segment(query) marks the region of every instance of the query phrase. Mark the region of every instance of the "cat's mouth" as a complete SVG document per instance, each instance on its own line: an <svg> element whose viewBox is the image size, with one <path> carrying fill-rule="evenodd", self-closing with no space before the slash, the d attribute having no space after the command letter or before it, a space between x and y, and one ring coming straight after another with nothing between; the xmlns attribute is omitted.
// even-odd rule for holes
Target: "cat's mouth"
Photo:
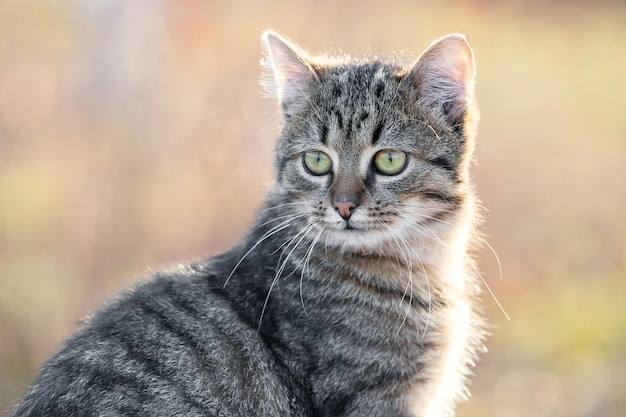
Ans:
<svg viewBox="0 0 626 417"><path fill-rule="evenodd" d="M337 232L359 233L363 233L374 230L373 225L361 221L359 222L350 219L332 225L331 229Z"/></svg>
<svg viewBox="0 0 626 417"><path fill-rule="evenodd" d="M320 224L325 231L330 241L335 241L344 246L344 245L359 247L363 245L368 245L374 242L379 242L384 236L387 223L386 219L378 218L374 219L363 212L357 212L346 218L341 218L335 215L338 213L332 213L321 220Z"/></svg>
<svg viewBox="0 0 626 417"><path fill-rule="evenodd" d="M353 224L350 220L348 220L344 222L344 224L342 230L354 231L358 231L359 229L358 227Z"/></svg>
<svg viewBox="0 0 626 417"><path fill-rule="evenodd" d="M325 235L323 241L326 245L339 247L343 251L355 251L370 250L379 246L384 242L389 240L389 233L382 224L376 222L358 221L354 221L351 219L346 221L327 224Z"/></svg>

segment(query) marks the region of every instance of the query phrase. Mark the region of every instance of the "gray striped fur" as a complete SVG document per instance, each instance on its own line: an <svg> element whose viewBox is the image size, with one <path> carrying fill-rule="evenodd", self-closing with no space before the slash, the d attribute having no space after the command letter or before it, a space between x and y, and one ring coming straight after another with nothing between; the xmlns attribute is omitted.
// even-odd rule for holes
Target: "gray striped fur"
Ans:
<svg viewBox="0 0 626 417"><path fill-rule="evenodd" d="M471 49L462 35L450 35L435 42L412 67L381 60L354 61L347 58L315 58L270 30L263 35L265 87L283 108L284 125L276 146L276 182L246 239L238 246L214 258L162 272L104 307L44 365L34 384L10 416L387 416L452 417L456 403L466 396L465 382L484 334L477 306L478 287L469 250L475 231L475 203L468 171L473 148L477 115L473 99L474 64ZM398 175L383 175L372 163L375 154L385 148L406 153L407 165ZM303 166L303 153L323 150L332 160L333 168L327 175L314 176ZM343 219L333 205L344 200L355 202L348 220Z"/></svg>

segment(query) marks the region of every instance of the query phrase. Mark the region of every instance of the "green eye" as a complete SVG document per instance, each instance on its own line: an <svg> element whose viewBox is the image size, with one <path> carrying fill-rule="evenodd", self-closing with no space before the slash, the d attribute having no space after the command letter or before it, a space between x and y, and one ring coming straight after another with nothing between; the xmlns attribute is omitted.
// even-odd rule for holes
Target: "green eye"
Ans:
<svg viewBox="0 0 626 417"><path fill-rule="evenodd" d="M403 171L407 164L407 154L403 152L392 150L382 150L375 154L373 161L374 166L377 172L386 175L397 175Z"/></svg>
<svg viewBox="0 0 626 417"><path fill-rule="evenodd" d="M314 175L324 175L328 174L331 170L332 166L332 162L330 157L326 154L320 151L312 151L306 152L303 156L303 162L304 166L308 172Z"/></svg>

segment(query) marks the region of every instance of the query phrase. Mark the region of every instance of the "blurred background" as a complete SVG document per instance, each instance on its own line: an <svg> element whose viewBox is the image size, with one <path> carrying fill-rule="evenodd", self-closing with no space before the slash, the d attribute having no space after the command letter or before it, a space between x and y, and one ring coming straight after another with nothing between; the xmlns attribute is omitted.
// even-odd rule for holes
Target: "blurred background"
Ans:
<svg viewBox="0 0 626 417"><path fill-rule="evenodd" d="M314 52L344 52L356 56L396 53L414 58L435 38L457 30L468 35L477 59L477 91L482 114L474 177L485 208L484 232L502 262L502 279L495 255L487 248L479 253L482 274L512 320L508 321L486 290L483 303L494 331L472 384L473 399L459 407L460 417L623 417L626 413L626 25L626 4L622 1L350 1L53 0L0 0L0 413L6 413L24 393L41 365L79 325L79 319L159 266L218 253L241 239L272 180L272 149L281 119L274 102L263 98L258 84L261 30L273 27Z"/></svg>

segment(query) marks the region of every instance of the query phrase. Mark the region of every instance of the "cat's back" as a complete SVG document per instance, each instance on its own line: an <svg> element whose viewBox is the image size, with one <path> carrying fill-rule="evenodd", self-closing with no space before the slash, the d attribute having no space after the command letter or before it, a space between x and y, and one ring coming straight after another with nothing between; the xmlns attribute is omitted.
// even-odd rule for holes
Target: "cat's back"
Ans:
<svg viewBox="0 0 626 417"><path fill-rule="evenodd" d="M250 325L244 316L245 306L233 304L223 290L223 277L214 276L210 267L187 265L157 276L125 294L101 311L80 331L66 342L61 351L45 364L33 387L11 416L112 416L131 415L135 416L278 415L294 415L282 375L271 354L259 337L255 325Z"/></svg>

